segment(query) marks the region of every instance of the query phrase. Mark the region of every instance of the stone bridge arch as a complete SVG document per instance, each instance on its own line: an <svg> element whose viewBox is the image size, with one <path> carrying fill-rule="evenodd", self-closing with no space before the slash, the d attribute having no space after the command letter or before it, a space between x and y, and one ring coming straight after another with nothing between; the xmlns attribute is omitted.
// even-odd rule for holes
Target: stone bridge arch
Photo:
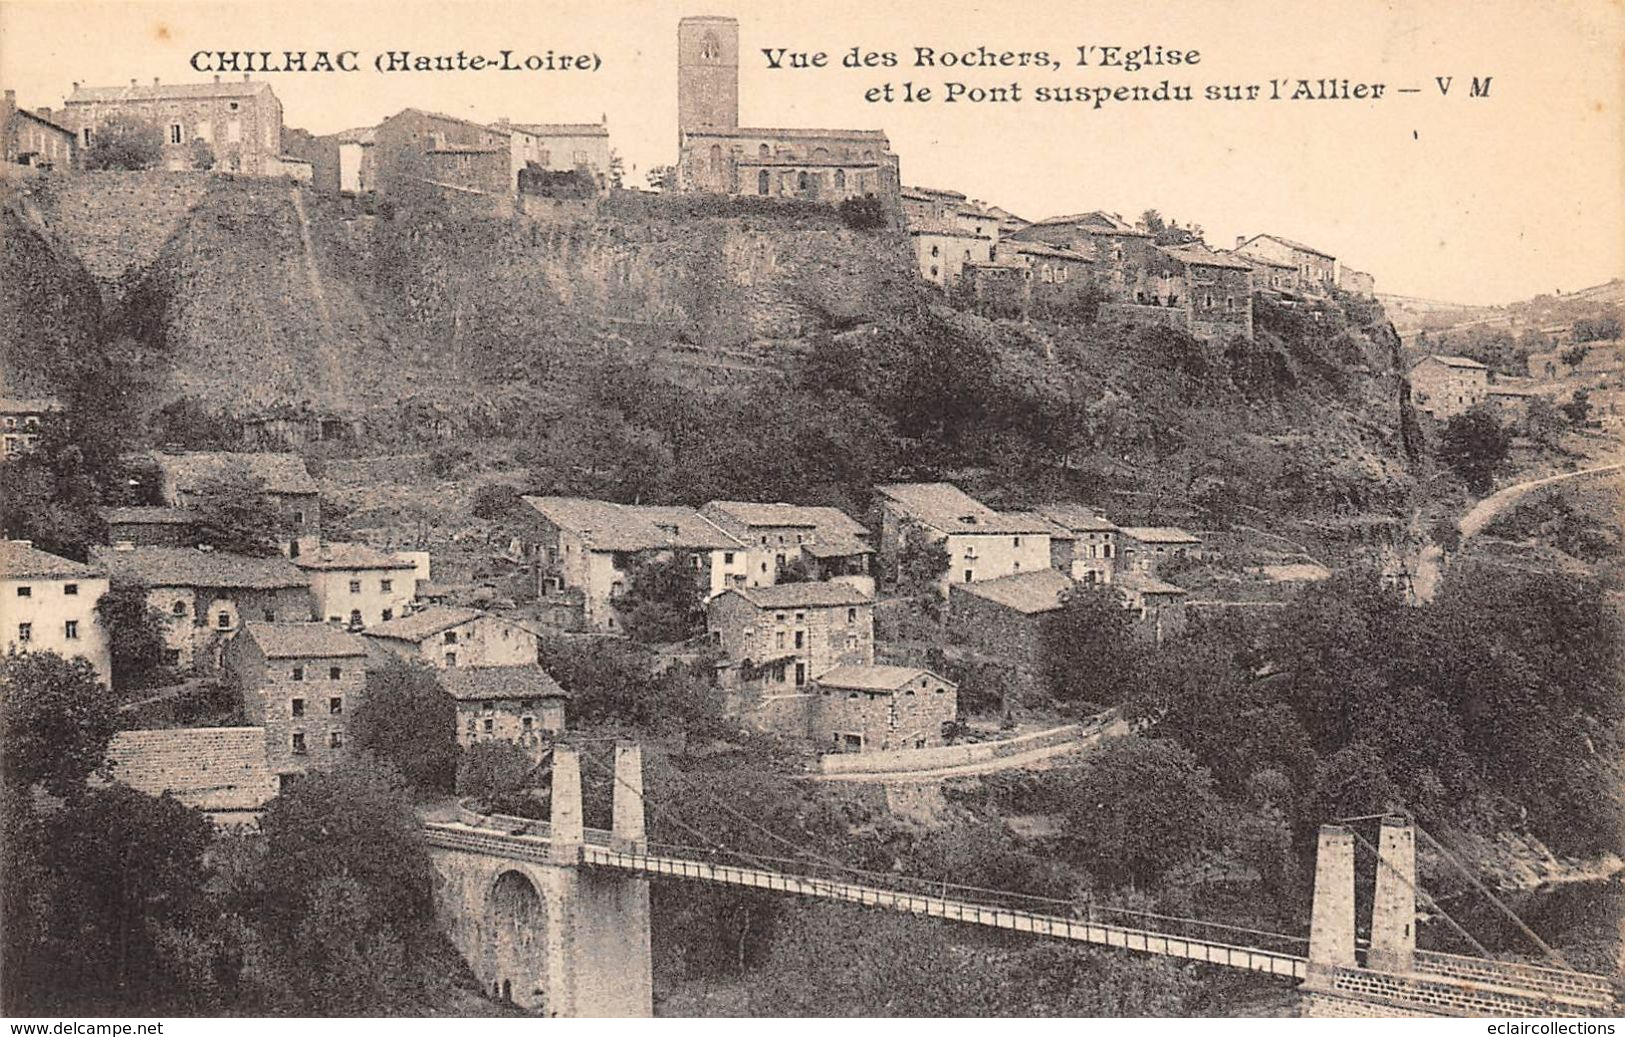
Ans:
<svg viewBox="0 0 1625 1037"><path fill-rule="evenodd" d="M549 910L543 892L522 870L510 867L497 875L487 894L484 915L485 938L481 942L485 960L481 975L489 978L491 994L528 1009L547 1008Z"/></svg>

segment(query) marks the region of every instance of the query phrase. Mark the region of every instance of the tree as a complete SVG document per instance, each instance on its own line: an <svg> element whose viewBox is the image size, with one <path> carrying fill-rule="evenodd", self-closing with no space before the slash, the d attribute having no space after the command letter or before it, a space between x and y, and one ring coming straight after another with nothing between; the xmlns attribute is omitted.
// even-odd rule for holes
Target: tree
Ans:
<svg viewBox="0 0 1625 1037"><path fill-rule="evenodd" d="M1121 701L1136 681L1143 650L1135 638L1130 615L1115 590L1104 584L1079 584L1066 593L1060 609L1046 616L1042 628L1044 679L1046 688L1053 701L1109 704Z"/></svg>
<svg viewBox="0 0 1625 1037"><path fill-rule="evenodd" d="M625 724L652 730L675 730L694 735L714 734L721 728L722 703L705 659L693 665L671 665L656 671L654 654L642 645L620 640L547 638L540 649L548 672L571 696L572 724Z"/></svg>
<svg viewBox="0 0 1625 1037"><path fill-rule="evenodd" d="M1574 391L1570 400L1558 408L1573 426L1584 425L1590 415L1591 407L1589 390L1585 388L1579 388Z"/></svg>
<svg viewBox="0 0 1625 1037"><path fill-rule="evenodd" d="M137 583L122 583L113 585L94 606L97 618L106 631L111 653L113 681L120 690L146 688L163 684L169 676L165 660L168 622L164 614L149 604L147 586Z"/></svg>
<svg viewBox="0 0 1625 1037"><path fill-rule="evenodd" d="M1562 362L1571 368L1578 368L1585 360L1589 352L1588 348L1583 344L1578 343L1561 351L1559 355Z"/></svg>
<svg viewBox="0 0 1625 1037"><path fill-rule="evenodd" d="M162 160L163 140L162 132L156 124L132 115L114 113L92 131L91 145L82 153L82 165L89 170L136 170L152 168Z"/></svg>
<svg viewBox="0 0 1625 1037"><path fill-rule="evenodd" d="M805 557L798 555L779 567L774 581L779 584L786 584L812 582L813 577L812 569Z"/></svg>
<svg viewBox="0 0 1625 1037"><path fill-rule="evenodd" d="M911 596L940 595L940 582L950 566L950 556L943 542L933 538L920 524L910 523L904 528L894 561L893 570L896 574L896 586L901 593Z"/></svg>
<svg viewBox="0 0 1625 1037"><path fill-rule="evenodd" d="M207 171L215 168L217 160L214 152L207 142L199 138L193 138L189 150L189 158L192 170Z"/></svg>
<svg viewBox="0 0 1625 1037"><path fill-rule="evenodd" d="M532 785L532 776L537 770L536 763L523 748L506 741L486 740L471 745L462 754L457 768L456 791L458 796L473 799L495 812L528 816L535 812L535 801L524 792Z"/></svg>
<svg viewBox="0 0 1625 1037"><path fill-rule="evenodd" d="M199 483L191 502L192 509L197 515L196 526L200 539L218 549L251 556L270 557L279 553L282 527L277 516L279 512L265 491L265 481L240 464L235 464Z"/></svg>
<svg viewBox="0 0 1625 1037"><path fill-rule="evenodd" d="M1112 740L1098 748L1076 774L1069 791L1065 833L1075 858L1093 874L1112 883L1131 880L1143 887L1164 871L1189 859L1197 851L1212 844L1217 834L1218 802L1210 775L1186 748L1174 742L1129 737Z"/></svg>
<svg viewBox="0 0 1625 1037"><path fill-rule="evenodd" d="M612 602L629 637L645 643L671 643L685 641L704 630L704 591L697 577L701 571L695 564L699 556L691 552L679 550L668 555L638 558L627 573L626 590Z"/></svg>
<svg viewBox="0 0 1625 1037"><path fill-rule="evenodd" d="M677 185L677 177L675 167L670 165L659 165L650 168L645 175L646 183L649 189L658 192L666 192L675 190Z"/></svg>
<svg viewBox="0 0 1625 1037"><path fill-rule="evenodd" d="M422 792L444 792L452 789L459 755L456 708L429 667L392 658L380 666L367 668L366 695L351 720L351 729L356 746L395 766L412 786Z"/></svg>
<svg viewBox="0 0 1625 1037"><path fill-rule="evenodd" d="M838 214L846 225L855 230L873 230L883 228L889 223L884 207L878 198L872 195L867 195L862 197L850 197L842 200L837 207Z"/></svg>
<svg viewBox="0 0 1625 1037"><path fill-rule="evenodd" d="M64 799L81 791L87 778L102 766L106 749L119 725L105 686L100 682L93 667L84 659L67 660L51 652L10 653L0 659L0 768L0 778L7 786L23 791L36 784Z"/></svg>
<svg viewBox="0 0 1625 1037"><path fill-rule="evenodd" d="M512 486L505 483L490 483L481 486L474 492L471 508L472 514L477 518L492 520L500 519L507 515L518 505L520 497L519 491Z"/></svg>
<svg viewBox="0 0 1625 1037"><path fill-rule="evenodd" d="M1534 396L1529 399L1525 419L1525 429L1530 438L1541 445L1550 448L1559 445L1562 432L1566 424L1566 416L1562 414L1552 400L1544 396Z"/></svg>
<svg viewBox="0 0 1625 1037"><path fill-rule="evenodd" d="M609 154L608 183L610 187L617 190L623 187L625 167L623 159L619 152L612 148Z"/></svg>
<svg viewBox="0 0 1625 1037"><path fill-rule="evenodd" d="M1504 463L1509 453L1511 436L1491 412L1483 408L1475 408L1448 420L1437 454L1440 460L1461 478L1471 492L1480 495L1488 493L1493 484L1494 476Z"/></svg>

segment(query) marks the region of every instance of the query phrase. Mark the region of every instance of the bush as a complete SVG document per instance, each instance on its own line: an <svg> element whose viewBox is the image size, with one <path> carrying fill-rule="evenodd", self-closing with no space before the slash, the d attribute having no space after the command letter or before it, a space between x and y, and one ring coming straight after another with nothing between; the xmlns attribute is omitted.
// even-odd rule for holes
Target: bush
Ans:
<svg viewBox="0 0 1625 1037"><path fill-rule="evenodd" d="M541 817L536 800L528 794L537 765L525 750L509 741L481 741L465 749L457 767L456 792L458 796L472 799L493 812L523 816Z"/></svg>
<svg viewBox="0 0 1625 1037"><path fill-rule="evenodd" d="M500 519L509 513L519 502L520 495L517 489L505 483L492 483L480 487L474 492L471 510L474 517L490 520Z"/></svg>
<svg viewBox="0 0 1625 1037"><path fill-rule="evenodd" d="M162 157L163 139L162 132L157 125L131 115L118 114L111 116L92 132L92 142L82 155L83 167L88 170L138 170L151 168L159 164Z"/></svg>
<svg viewBox="0 0 1625 1037"><path fill-rule="evenodd" d="M885 210L879 199L871 194L860 198L847 198L838 205L837 211L843 223L854 230L871 230L883 228L888 224Z"/></svg>

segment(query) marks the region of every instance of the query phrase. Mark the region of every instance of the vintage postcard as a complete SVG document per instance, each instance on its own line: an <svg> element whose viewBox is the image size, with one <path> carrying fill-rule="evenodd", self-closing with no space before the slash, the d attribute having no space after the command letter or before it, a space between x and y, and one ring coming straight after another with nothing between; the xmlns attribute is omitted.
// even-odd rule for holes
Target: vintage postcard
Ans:
<svg viewBox="0 0 1625 1037"><path fill-rule="evenodd" d="M922 1017L1263 1018L1571 1019L1546 1033L1611 1033L1624 989L1625 645L1625 7L1609 0L996 2L193 2L0 0L0 647L0 1012L55 1034L163 1034L212 1017Z"/></svg>

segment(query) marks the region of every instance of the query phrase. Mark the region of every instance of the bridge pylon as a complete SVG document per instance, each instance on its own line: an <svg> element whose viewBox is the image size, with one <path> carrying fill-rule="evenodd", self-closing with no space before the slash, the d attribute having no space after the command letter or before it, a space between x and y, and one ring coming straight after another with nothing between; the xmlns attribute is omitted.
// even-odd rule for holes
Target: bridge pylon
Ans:
<svg viewBox="0 0 1625 1037"><path fill-rule="evenodd" d="M1414 826L1408 818L1388 815L1382 819L1378 847L1378 864L1375 878L1370 945L1366 967L1388 973L1407 974L1414 971L1416 947L1416 838Z"/></svg>

